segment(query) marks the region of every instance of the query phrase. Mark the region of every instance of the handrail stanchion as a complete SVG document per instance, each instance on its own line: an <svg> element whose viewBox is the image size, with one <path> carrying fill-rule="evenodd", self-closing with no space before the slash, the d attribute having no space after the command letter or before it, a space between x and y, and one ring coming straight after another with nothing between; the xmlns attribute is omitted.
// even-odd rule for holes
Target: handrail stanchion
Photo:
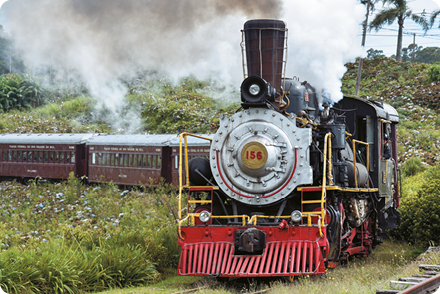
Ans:
<svg viewBox="0 0 440 294"><path fill-rule="evenodd" d="M357 143L361 144L366 145L366 149L367 165L367 170L368 174L370 172L369 167L369 143L353 139L352 143L353 147L352 148L354 157L353 160L354 167L355 181L355 187L358 188L357 176L356 163L356 159L357 153L356 146L355 144ZM369 176L367 179L367 186L369 189Z"/></svg>

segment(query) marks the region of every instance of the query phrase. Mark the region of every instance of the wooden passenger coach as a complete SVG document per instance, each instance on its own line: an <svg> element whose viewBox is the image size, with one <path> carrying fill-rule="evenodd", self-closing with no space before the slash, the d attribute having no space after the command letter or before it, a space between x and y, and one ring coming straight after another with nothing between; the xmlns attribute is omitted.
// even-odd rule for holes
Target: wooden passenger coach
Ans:
<svg viewBox="0 0 440 294"><path fill-rule="evenodd" d="M161 177L167 181L171 181L171 150L168 146L169 141L177 135L101 135L92 138L87 141L87 154L89 165L88 173L90 182L111 182L123 185L146 185L159 183Z"/></svg>
<svg viewBox="0 0 440 294"><path fill-rule="evenodd" d="M87 176L89 182L112 182L116 184L132 186L158 184L162 177L165 182L179 186L179 138L178 134L156 135L118 135L96 134L2 134L0 138L0 177L7 179L17 178L21 179L37 177L55 179L67 179L72 171L76 177ZM188 159L209 156L209 143L198 138L190 137L188 141ZM202 135L209 137L213 135Z"/></svg>
<svg viewBox="0 0 440 294"><path fill-rule="evenodd" d="M0 136L0 177L6 177L31 178L38 177L56 179L67 179L72 171L78 177L86 175L87 165L85 158L85 141L94 134L4 134Z"/></svg>

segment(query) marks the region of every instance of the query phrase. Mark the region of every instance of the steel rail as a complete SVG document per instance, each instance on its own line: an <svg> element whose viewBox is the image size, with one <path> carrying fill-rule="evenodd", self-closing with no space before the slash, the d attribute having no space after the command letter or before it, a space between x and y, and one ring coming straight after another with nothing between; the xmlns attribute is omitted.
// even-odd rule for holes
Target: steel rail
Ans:
<svg viewBox="0 0 440 294"><path fill-rule="evenodd" d="M402 291L398 292L398 294L424 294L437 288L440 287L440 274L438 274L418 284L412 286Z"/></svg>

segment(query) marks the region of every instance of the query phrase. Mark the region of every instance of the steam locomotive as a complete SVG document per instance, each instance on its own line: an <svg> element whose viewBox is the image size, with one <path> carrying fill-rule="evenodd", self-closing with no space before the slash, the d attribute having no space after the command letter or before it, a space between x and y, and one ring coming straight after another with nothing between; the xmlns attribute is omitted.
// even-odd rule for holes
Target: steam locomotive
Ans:
<svg viewBox="0 0 440 294"><path fill-rule="evenodd" d="M211 143L209 157L185 159L185 139L196 135L181 134L180 155L179 213L178 240L181 252L178 268L178 275L213 276L222 278L243 277L292 277L300 275L324 274L326 269L334 267L351 256L367 257L386 235L386 228L394 228L401 218L396 210L399 205L397 166L396 126L400 118L393 107L385 103L347 96L333 104L323 99L308 82L284 77L287 30L284 22L277 20L250 20L244 24L242 46L245 78L241 86L241 108L231 117L221 116L219 127L213 138L205 138ZM384 159L384 136L391 138L391 158Z"/></svg>

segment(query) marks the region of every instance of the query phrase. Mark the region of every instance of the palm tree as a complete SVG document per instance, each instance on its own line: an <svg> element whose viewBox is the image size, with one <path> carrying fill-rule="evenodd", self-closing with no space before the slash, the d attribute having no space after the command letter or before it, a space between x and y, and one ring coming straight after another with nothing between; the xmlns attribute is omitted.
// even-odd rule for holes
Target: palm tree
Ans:
<svg viewBox="0 0 440 294"><path fill-rule="evenodd" d="M370 24L370 32L372 28L377 31L382 28L385 24L392 25L397 18L399 27L398 34L398 38L396 56L396 61L401 61L402 53L402 48L403 28L404 22L406 18L410 18L416 23L422 26L425 31L429 30L429 25L426 19L422 16L415 14L413 14L411 10L408 6L407 0L382 0L384 6L389 3L389 6L378 12Z"/></svg>
<svg viewBox="0 0 440 294"><path fill-rule="evenodd" d="M430 20L430 27L432 27L434 23L436 18L440 13L440 8L439 10L435 10L431 15ZM439 29L440 27L440 22L439 24Z"/></svg>

